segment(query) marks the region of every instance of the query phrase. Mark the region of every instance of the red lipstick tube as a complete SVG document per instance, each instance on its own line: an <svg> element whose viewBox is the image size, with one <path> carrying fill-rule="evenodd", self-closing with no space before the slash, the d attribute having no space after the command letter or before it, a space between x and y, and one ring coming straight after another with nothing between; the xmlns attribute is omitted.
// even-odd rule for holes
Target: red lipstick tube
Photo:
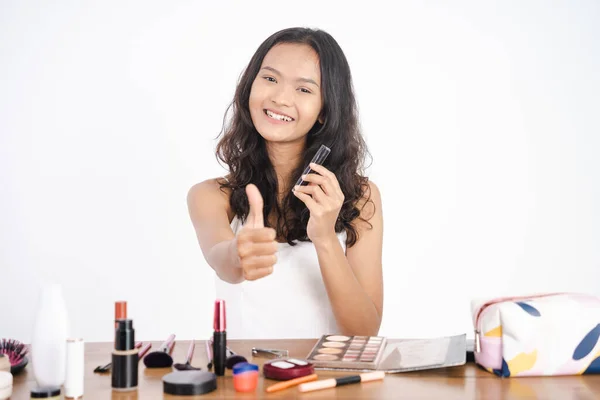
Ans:
<svg viewBox="0 0 600 400"><path fill-rule="evenodd" d="M226 318L225 301L219 299L215 301L214 308L214 316L213 327L214 331L213 338L213 354L215 373L218 376L223 376L225 372L226 362Z"/></svg>

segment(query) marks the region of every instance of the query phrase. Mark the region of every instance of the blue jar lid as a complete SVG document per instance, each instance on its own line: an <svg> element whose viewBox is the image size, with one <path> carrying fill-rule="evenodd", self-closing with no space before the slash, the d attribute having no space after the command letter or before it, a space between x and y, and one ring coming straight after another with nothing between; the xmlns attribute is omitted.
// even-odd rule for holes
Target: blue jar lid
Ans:
<svg viewBox="0 0 600 400"><path fill-rule="evenodd" d="M237 374L245 372L256 371L260 370L259 369L258 365L253 364L246 362L242 362L235 364L233 367L233 374Z"/></svg>

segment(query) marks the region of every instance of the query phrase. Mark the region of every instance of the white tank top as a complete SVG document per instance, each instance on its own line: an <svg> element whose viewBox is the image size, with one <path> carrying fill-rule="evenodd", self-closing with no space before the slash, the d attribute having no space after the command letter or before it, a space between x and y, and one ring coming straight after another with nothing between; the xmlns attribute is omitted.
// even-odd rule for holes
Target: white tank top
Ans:
<svg viewBox="0 0 600 400"><path fill-rule="evenodd" d="M339 333L322 277L315 247L312 242L298 242L294 247L286 243L278 243L277 261L271 275L254 281L245 281L239 284L230 284L216 277L216 297L226 300L227 326L227 337L234 339L266 339L317 338L325 334ZM234 216L230 226L236 235L242 227L241 220ZM345 253L346 249L346 232L337 234Z"/></svg>

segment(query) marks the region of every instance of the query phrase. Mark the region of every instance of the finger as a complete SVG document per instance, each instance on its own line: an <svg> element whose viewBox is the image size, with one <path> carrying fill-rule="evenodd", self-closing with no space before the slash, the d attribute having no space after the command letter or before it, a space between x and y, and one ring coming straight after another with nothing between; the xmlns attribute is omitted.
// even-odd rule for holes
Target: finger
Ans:
<svg viewBox="0 0 600 400"><path fill-rule="evenodd" d="M302 175L302 179L307 182L312 183L313 183L322 187L324 193L329 195L329 194L333 193L333 188L330 180L321 175L310 173L312 174Z"/></svg>
<svg viewBox="0 0 600 400"><path fill-rule="evenodd" d="M249 242L273 242L276 237L276 233L275 229L271 228L252 228L246 225L240 232L238 236L238 242L244 243Z"/></svg>
<svg viewBox="0 0 600 400"><path fill-rule="evenodd" d="M303 193L298 190L294 190L293 192L296 197L297 197L306 205L310 212L314 211L318 208L318 204L316 202L312 197L307 194Z"/></svg>
<svg viewBox="0 0 600 400"><path fill-rule="evenodd" d="M256 268L245 270L244 271L244 278L247 280L254 280L262 278L271 274L272 274L273 270L273 266L266 266L264 267Z"/></svg>
<svg viewBox="0 0 600 400"><path fill-rule="evenodd" d="M322 204L327 199L327 195L325 194L320 186L313 183L311 183L307 186L300 186L296 188L299 192L307 194L311 196L317 203Z"/></svg>
<svg viewBox="0 0 600 400"><path fill-rule="evenodd" d="M339 188L339 183L334 173L328 170L328 169L321 165L313 163L310 163L310 168L317 172L332 182L335 186Z"/></svg>
<svg viewBox="0 0 600 400"><path fill-rule="evenodd" d="M242 260L241 261L241 265L243 269L247 272L251 270L260 269L262 268L273 267L277 261L277 257L274 255L262 255L260 256L254 256L248 257Z"/></svg>
<svg viewBox="0 0 600 400"><path fill-rule="evenodd" d="M246 258L252 256L260 256L273 255L277 253L278 247L277 243L273 241L270 242L260 243L243 242L238 245L238 253L241 258Z"/></svg>
<svg viewBox="0 0 600 400"><path fill-rule="evenodd" d="M248 184L246 187L246 193L248 197L249 205L248 226L252 228L260 228L264 227L263 208L263 199L257 187L253 184Z"/></svg>

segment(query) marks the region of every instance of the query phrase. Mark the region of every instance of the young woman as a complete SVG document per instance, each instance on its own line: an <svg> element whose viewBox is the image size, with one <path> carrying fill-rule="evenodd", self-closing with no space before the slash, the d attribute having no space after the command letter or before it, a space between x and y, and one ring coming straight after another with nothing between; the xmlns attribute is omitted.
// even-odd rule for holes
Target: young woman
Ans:
<svg viewBox="0 0 600 400"><path fill-rule="evenodd" d="M376 335L379 330L383 310L382 256L383 221L380 194L375 184L362 175L364 158L368 153L360 131L350 69L343 52L332 36L321 30L292 28L277 32L264 41L251 59L238 84L232 105L234 114L217 146L217 156L230 168L227 176L204 181L193 186L188 193L189 211L203 255L217 275L217 296L226 300L228 338L316 338L323 334ZM294 186L305 168L323 143L332 150L323 165L310 165L312 172L303 178L309 185Z"/></svg>

